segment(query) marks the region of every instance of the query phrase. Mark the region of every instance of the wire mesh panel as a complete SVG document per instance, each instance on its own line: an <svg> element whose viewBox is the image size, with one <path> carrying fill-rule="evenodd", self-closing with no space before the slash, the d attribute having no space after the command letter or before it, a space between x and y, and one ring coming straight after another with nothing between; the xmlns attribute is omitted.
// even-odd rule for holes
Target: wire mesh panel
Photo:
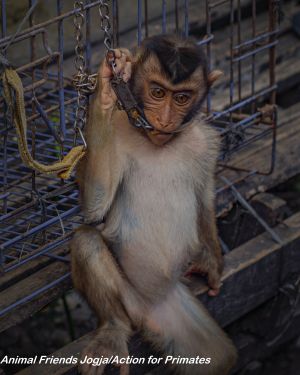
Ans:
<svg viewBox="0 0 300 375"><path fill-rule="evenodd" d="M119 45L130 47L141 42L144 37L160 33L177 33L184 36L192 35L206 51L209 69L220 69L225 73L207 99L204 114L222 134L222 151L220 155L220 177L226 168L231 168L229 156L233 153L253 144L267 134L273 139L268 170L258 172L254 164L253 169L240 171L238 181L257 173L268 173L273 169L275 154L276 118L275 99L275 48L277 43L279 2L274 0L263 2L252 0L189 0L123 1L113 0L109 2L114 47ZM73 130L77 105L77 94L72 84L72 77L75 72L74 56L75 38L74 20L80 23L79 41L84 52L86 72L95 72L104 55L103 36L100 25L99 8L103 1L66 1L59 0L22 2L1 0L1 36L0 40L1 62L6 60L15 67L23 82L28 128L29 148L34 158L45 164L50 164L61 158L73 147L76 135ZM66 182L49 175L44 175L31 171L21 162L10 111L1 96L0 130L2 139L1 156L1 207L0 228L1 237L0 258L1 273L6 274L37 259L52 258L57 261L68 262L68 253L58 254L54 250L69 239L70 234L82 221L78 204L78 192L74 179ZM231 187L234 182L220 179L219 193ZM261 69L265 69L265 80L257 82L256 78ZM268 17L261 13L263 8L268 8ZM40 291L34 289L29 299Z"/></svg>

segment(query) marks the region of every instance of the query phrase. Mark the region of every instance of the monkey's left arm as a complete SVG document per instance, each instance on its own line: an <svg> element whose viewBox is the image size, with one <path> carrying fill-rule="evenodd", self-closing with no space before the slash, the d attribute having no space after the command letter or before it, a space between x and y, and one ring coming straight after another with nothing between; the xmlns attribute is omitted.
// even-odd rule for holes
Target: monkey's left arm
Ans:
<svg viewBox="0 0 300 375"><path fill-rule="evenodd" d="M212 182L207 185L206 190L200 201L199 207L198 222L200 246L200 251L192 261L187 271L186 276L197 274L206 275L209 287L210 288L208 294L211 296L216 296L219 292L221 275L223 268L223 259L217 231L215 210L214 187L214 183Z"/></svg>

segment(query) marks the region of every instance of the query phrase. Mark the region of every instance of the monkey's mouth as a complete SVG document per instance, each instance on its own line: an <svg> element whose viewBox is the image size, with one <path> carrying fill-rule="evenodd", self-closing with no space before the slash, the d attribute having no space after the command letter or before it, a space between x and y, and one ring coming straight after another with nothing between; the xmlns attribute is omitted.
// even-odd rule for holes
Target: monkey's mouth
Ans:
<svg viewBox="0 0 300 375"><path fill-rule="evenodd" d="M159 129L154 125L155 121L153 121L153 117L151 116L145 111L144 113L147 120L152 125L153 129L151 130L146 130L146 133L148 137L152 142L153 143L157 145L162 145L166 143L174 137L177 133L177 129L169 130Z"/></svg>
<svg viewBox="0 0 300 375"><path fill-rule="evenodd" d="M153 143L156 145L162 146L163 145L173 138L174 134L170 133L165 133L155 130L153 131L147 133L147 134L152 143Z"/></svg>
<svg viewBox="0 0 300 375"><path fill-rule="evenodd" d="M157 129L153 129L155 130L150 131L151 135L155 136L164 135L171 135L174 133L161 131Z"/></svg>

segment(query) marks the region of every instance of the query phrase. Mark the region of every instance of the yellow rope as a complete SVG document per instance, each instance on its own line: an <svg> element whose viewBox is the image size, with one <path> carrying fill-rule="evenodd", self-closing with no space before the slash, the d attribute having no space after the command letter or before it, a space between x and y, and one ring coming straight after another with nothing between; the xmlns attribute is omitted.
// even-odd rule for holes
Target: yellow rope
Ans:
<svg viewBox="0 0 300 375"><path fill-rule="evenodd" d="M86 152L84 146L77 146L70 150L68 154L60 161L58 161L50 165L45 165L33 159L33 158L28 148L26 131L27 125L25 110L23 85L19 76L15 70L11 68L6 68L2 76L4 98L7 104L13 111L13 120L16 130L20 155L24 163L29 167L42 173L51 174L56 174L63 179L68 179L79 161L84 157ZM14 91L15 97L15 103L14 100L11 89Z"/></svg>

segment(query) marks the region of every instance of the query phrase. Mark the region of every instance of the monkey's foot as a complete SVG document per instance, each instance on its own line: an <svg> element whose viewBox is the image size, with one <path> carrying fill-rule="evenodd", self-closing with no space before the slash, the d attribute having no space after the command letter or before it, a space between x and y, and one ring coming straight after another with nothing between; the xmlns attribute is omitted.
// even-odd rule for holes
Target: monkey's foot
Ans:
<svg viewBox="0 0 300 375"><path fill-rule="evenodd" d="M125 358L129 355L128 351L127 342L121 339L122 333L119 333L119 335L115 335L117 331L112 331L108 329L100 330L99 333L91 343L87 347L82 353L78 367L78 372L82 375L102 375L108 363L109 359L116 356L120 359L121 358ZM119 372L120 375L129 375L129 364L114 364L114 366L118 367L120 371Z"/></svg>
<svg viewBox="0 0 300 375"><path fill-rule="evenodd" d="M188 269L184 276L189 277L195 275L199 275L203 277L207 278L207 282L209 287L208 294L210 296L216 296L219 294L221 285L220 277L221 277L220 273L217 271L208 270L204 269L201 265L193 264Z"/></svg>

